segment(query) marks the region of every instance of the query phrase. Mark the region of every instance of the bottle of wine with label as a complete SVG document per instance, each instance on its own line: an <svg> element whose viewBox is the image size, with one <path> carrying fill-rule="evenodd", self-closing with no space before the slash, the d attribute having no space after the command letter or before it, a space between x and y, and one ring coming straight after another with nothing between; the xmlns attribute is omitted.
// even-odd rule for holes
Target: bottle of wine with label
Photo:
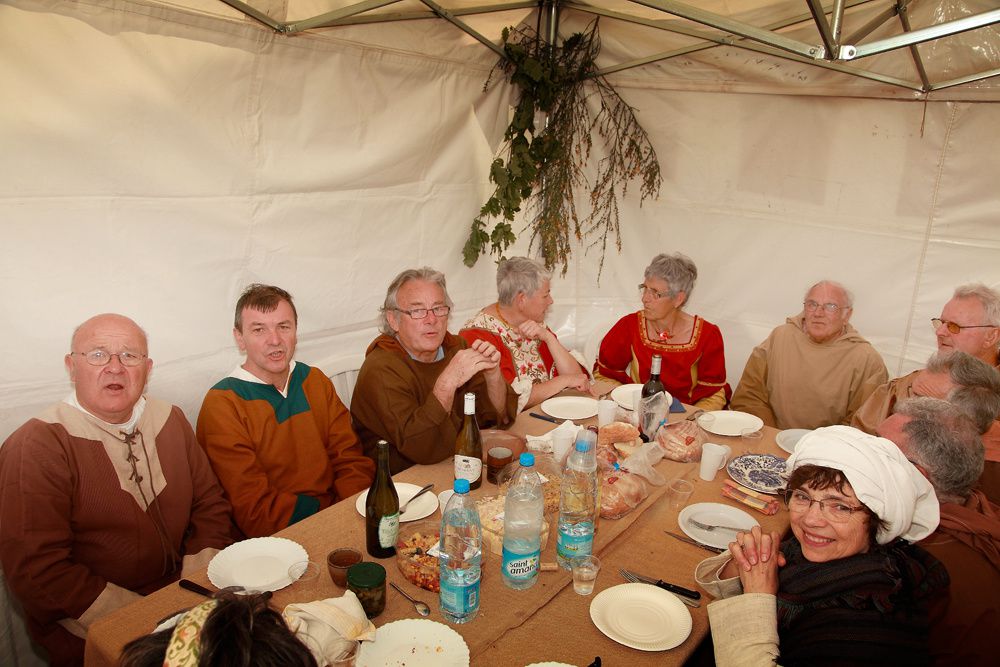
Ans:
<svg viewBox="0 0 1000 667"><path fill-rule="evenodd" d="M475 413L475 394L470 392L464 395L464 418L463 425L456 439L454 462L454 479L465 479L469 481L470 489L479 489L482 482L483 457L481 436Z"/></svg>
<svg viewBox="0 0 1000 667"><path fill-rule="evenodd" d="M390 474L388 458L389 444L381 439L377 444L377 465L374 480L367 494L365 515L366 525L366 547L369 554L376 558L386 558L394 556L396 552L395 546L399 531L399 504L398 495Z"/></svg>
<svg viewBox="0 0 1000 667"><path fill-rule="evenodd" d="M651 362L650 373L650 377L643 386L641 392L641 399L645 399L665 391L665 388L660 378L662 359L660 355L653 355ZM639 420L640 436L643 442L648 442L650 438L647 434L643 411L640 406L639 415Z"/></svg>

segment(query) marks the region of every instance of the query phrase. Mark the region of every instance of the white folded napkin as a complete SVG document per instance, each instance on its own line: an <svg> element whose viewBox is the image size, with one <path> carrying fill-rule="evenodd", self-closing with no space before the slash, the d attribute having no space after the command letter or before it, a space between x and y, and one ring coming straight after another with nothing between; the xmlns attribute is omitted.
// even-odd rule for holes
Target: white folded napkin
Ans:
<svg viewBox="0 0 1000 667"><path fill-rule="evenodd" d="M374 624L367 619L363 607L353 591L348 590L339 598L332 598L304 603L294 603L286 606L282 614L289 627L299 640L303 642L321 665L330 663L342 653L352 640L374 640L376 631Z"/></svg>
<svg viewBox="0 0 1000 667"><path fill-rule="evenodd" d="M553 441L552 434L558 432L566 432L573 436L574 440L578 434L584 427L578 425L570 420L566 420L551 431L541 436L526 435L527 442L526 446L529 451L537 453L553 453Z"/></svg>

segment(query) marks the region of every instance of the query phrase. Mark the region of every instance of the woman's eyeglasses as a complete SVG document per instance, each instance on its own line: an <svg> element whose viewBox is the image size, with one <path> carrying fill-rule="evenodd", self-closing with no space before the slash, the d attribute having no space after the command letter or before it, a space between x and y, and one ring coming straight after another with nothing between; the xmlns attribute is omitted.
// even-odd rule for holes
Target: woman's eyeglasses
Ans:
<svg viewBox="0 0 1000 667"><path fill-rule="evenodd" d="M797 513L806 513L814 503L819 505L821 515L829 521L839 523L847 522L853 513L864 511L865 507L852 507L836 500L817 500L812 498L804 492L796 489L785 492L785 502L790 512Z"/></svg>

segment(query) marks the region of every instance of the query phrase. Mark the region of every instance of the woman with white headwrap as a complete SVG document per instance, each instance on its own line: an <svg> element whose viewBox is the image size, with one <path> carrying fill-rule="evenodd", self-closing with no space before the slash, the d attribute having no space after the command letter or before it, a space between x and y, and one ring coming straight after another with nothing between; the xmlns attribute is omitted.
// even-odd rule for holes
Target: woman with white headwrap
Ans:
<svg viewBox="0 0 1000 667"><path fill-rule="evenodd" d="M932 486L892 442L843 425L818 429L802 438L786 465L790 473L786 494L792 535L782 543L777 533L763 534L758 526L748 533L738 533L728 552L699 563L696 580L715 597L722 597L708 607L717 665L908 665L929 664L927 646L929 598L948 587L948 575L941 563L912 543L932 533L939 523L939 505Z"/></svg>

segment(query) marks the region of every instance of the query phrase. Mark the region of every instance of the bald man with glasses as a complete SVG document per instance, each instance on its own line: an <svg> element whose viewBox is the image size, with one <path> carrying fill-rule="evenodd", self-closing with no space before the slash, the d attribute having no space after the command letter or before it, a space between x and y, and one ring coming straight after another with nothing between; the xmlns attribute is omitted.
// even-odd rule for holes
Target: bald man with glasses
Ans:
<svg viewBox="0 0 1000 667"><path fill-rule="evenodd" d="M221 488L182 411L177 407L143 394L153 362L148 356L146 335L134 321L121 315L105 314L90 318L76 329L65 362L74 389L63 401L49 408L14 432L0 449L0 557L10 590L20 601L28 617L28 632L47 652L52 665L82 665L86 632L93 622L186 574L206 566L213 555L231 542L231 514Z"/></svg>
<svg viewBox="0 0 1000 667"><path fill-rule="evenodd" d="M428 267L403 271L390 283L380 315L380 334L368 347L352 399L351 412L355 430L368 455L374 458L376 441L384 439L390 443L389 464L393 474L416 464L436 463L454 455L455 440L462 424L464 395L470 392L476 395L476 414L480 427L508 424L516 416L518 396L500 373L500 352L489 342L478 340L469 345L464 339L447 331L452 306L443 274Z"/></svg>
<svg viewBox="0 0 1000 667"><path fill-rule="evenodd" d="M888 380L887 371L879 352L848 323L853 312L853 297L845 287L833 281L821 281L810 288L804 297L803 310L772 331L768 337L752 351L731 402L731 408L757 415L768 425L781 429L794 428L812 428L849 423L854 413L876 388Z"/></svg>

